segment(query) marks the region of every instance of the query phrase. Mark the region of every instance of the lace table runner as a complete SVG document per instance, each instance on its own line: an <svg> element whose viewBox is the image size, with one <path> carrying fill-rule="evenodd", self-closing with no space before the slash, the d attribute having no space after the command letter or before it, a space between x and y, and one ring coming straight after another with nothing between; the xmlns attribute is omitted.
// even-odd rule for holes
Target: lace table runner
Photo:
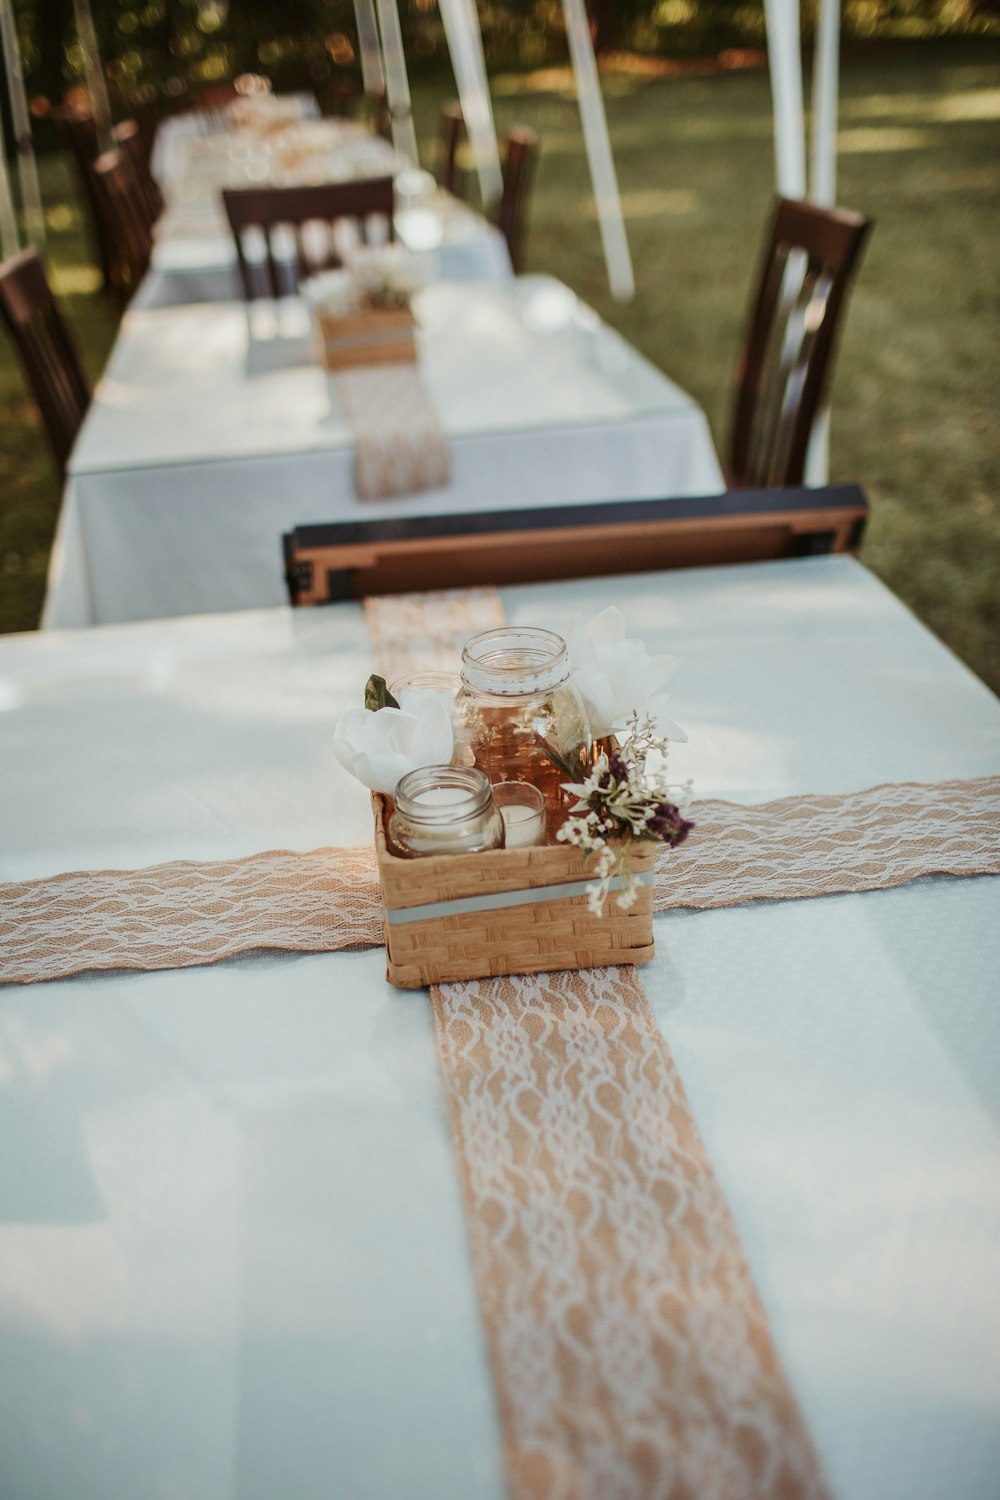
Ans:
<svg viewBox="0 0 1000 1500"><path fill-rule="evenodd" d="M431 992L442 1069L448 1086L472 1251L496 1385L512 1500L796 1500L827 1495L811 1444L781 1369L738 1237L665 1044L634 969L611 968L437 985ZM141 871L72 874L0 887L0 980L27 982L99 968L156 968L208 963L248 949L326 950L381 942L382 920L373 853L366 849L267 853L242 860L204 864L177 862ZM935 786L890 786L845 796L790 798L753 808L708 801L697 808L698 831L685 847L658 862L657 910L876 889L932 873L1000 873L1000 777ZM503 620L497 594L481 590L369 601L366 610L376 666L387 676L450 664L468 635Z"/></svg>
<svg viewBox="0 0 1000 1500"><path fill-rule="evenodd" d="M219 863L179 861L141 869L77 872L26 882L0 884L0 983L44 982L95 970L156 970L209 964L250 951L321 952L383 944L383 911L372 846L353 848L322 848L305 853L277 850ZM925 785L905 782L837 796L799 796L748 806L710 799L694 804L695 832L680 850L659 852L655 874L654 909L715 909L761 899L781 900L885 889L930 875L966 876L1000 874L1000 777ZM434 657L411 635L404 638L405 670L418 670Z"/></svg>
<svg viewBox="0 0 1000 1500"><path fill-rule="evenodd" d="M447 441L436 412L414 364L389 364L340 371L333 377L355 442L355 488L360 499L382 499L447 486L450 476L450 456Z"/></svg>

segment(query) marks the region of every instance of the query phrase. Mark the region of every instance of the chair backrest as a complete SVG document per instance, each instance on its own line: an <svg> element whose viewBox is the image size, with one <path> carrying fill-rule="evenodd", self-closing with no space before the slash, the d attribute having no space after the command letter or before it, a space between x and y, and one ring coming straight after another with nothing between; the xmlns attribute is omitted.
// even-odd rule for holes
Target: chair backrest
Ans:
<svg viewBox="0 0 1000 1500"><path fill-rule="evenodd" d="M314 605L377 594L484 584L507 584L783 558L855 550L861 539L869 507L863 493L856 485L821 488L729 492L719 495L500 510L487 516L481 513L402 517L389 521L351 521L299 526L283 537L286 580L293 605Z"/></svg>
<svg viewBox="0 0 1000 1500"><path fill-rule="evenodd" d="M353 227L361 242L368 242L371 219L380 221L380 239L394 238L393 215L394 201L392 177L385 177L316 185L225 190L223 196L234 239L246 299L277 297L294 292L300 280L314 272L342 264L336 241L338 226ZM254 237L264 254L250 258Z"/></svg>
<svg viewBox="0 0 1000 1500"><path fill-rule="evenodd" d="M140 202L139 191L129 163L118 147L99 156L93 163L91 169L97 189L97 200L113 236L117 258L114 270L115 288L122 297L130 296L136 290L148 266L152 245L151 227L147 221Z"/></svg>
<svg viewBox="0 0 1000 1500"><path fill-rule="evenodd" d="M851 280L871 224L859 215L838 209L823 209L807 203L779 199L767 243L741 358L726 479L734 488L799 484L803 480L810 436L830 378L835 335Z"/></svg>
<svg viewBox="0 0 1000 1500"><path fill-rule="evenodd" d="M134 119L129 119L116 124L112 133L115 144L125 158L132 177L135 203L147 233L151 235L153 228L163 211L164 201L150 169L139 123Z"/></svg>
<svg viewBox="0 0 1000 1500"><path fill-rule="evenodd" d="M90 400L90 392L70 333L48 284L42 264L35 250L25 250L0 264L0 310L15 343L60 470L64 470Z"/></svg>
<svg viewBox="0 0 1000 1500"><path fill-rule="evenodd" d="M463 176L458 161L458 152L465 133L464 119L460 104L456 101L451 101L442 106L441 127L440 160L438 178L440 186L448 192L460 197L464 196Z"/></svg>
<svg viewBox="0 0 1000 1500"><path fill-rule="evenodd" d="M514 272L519 274L523 267L523 254L528 201L539 149L539 138L535 132L525 127L515 127L505 133L502 143L503 190L496 212L495 224L506 240Z"/></svg>

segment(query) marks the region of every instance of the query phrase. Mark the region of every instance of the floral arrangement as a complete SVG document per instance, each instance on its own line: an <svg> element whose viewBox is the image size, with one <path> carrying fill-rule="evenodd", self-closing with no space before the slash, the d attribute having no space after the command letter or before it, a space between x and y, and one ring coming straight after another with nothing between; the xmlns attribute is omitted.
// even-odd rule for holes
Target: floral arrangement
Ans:
<svg viewBox="0 0 1000 1500"><path fill-rule="evenodd" d="M678 789L667 780L668 737L658 733L654 717L634 711L626 721L623 742L609 754L602 750L589 776L563 785L563 790L577 799L556 835L559 840L578 846L585 855L596 857L596 879L587 887L588 909L599 917L617 880L621 882L616 897L619 908L630 909L639 893L631 858L632 840L657 841L677 848L695 825L684 817L692 796L690 781Z"/></svg>
<svg viewBox="0 0 1000 1500"><path fill-rule="evenodd" d="M613 890L619 907L628 910L638 897L638 884L631 858L633 841L658 842L677 848L695 826L685 815L692 800L691 783L673 784L668 775L668 744L687 740L683 731L663 714L663 687L676 666L676 657L650 657L643 641L628 637L623 613L611 607L588 621L576 617L562 631L574 665L571 679L587 709L595 743L604 742L590 768L580 768L548 741L540 746L569 779L560 785L572 802L556 838L574 846L594 861L595 878L587 888L589 910L600 916ZM368 788L392 797L403 774L420 767L451 764L456 751L451 695L420 687L401 689L399 702L389 693L383 678L372 676L365 687L365 707L348 712L337 724L333 748L342 765Z"/></svg>
<svg viewBox="0 0 1000 1500"><path fill-rule="evenodd" d="M409 308L412 297L426 282L426 266L416 257L397 243L376 246L360 246L351 251L343 268L320 273L302 283L300 290L307 303L315 313L333 317L342 317L365 310L400 310Z"/></svg>

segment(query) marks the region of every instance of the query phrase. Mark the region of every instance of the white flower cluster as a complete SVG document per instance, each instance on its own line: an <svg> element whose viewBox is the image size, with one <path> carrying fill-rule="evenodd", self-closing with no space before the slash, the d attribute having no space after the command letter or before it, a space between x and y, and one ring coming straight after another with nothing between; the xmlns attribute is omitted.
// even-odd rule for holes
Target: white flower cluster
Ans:
<svg viewBox="0 0 1000 1500"><path fill-rule="evenodd" d="M344 268L325 272L310 277L301 284L300 293L313 312L339 318L366 308L408 308L412 297L426 282L426 263L399 244L392 243L378 246L359 246L350 253Z"/></svg>

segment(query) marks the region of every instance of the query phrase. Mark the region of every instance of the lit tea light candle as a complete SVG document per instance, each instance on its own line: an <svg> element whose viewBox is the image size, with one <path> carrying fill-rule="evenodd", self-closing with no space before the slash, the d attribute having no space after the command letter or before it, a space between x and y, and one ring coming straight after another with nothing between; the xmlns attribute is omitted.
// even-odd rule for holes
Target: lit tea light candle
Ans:
<svg viewBox="0 0 1000 1500"><path fill-rule="evenodd" d="M514 782L505 782L493 785L493 797L504 824L506 848L528 847L542 845L545 839L545 800L541 791L530 783Z"/></svg>

